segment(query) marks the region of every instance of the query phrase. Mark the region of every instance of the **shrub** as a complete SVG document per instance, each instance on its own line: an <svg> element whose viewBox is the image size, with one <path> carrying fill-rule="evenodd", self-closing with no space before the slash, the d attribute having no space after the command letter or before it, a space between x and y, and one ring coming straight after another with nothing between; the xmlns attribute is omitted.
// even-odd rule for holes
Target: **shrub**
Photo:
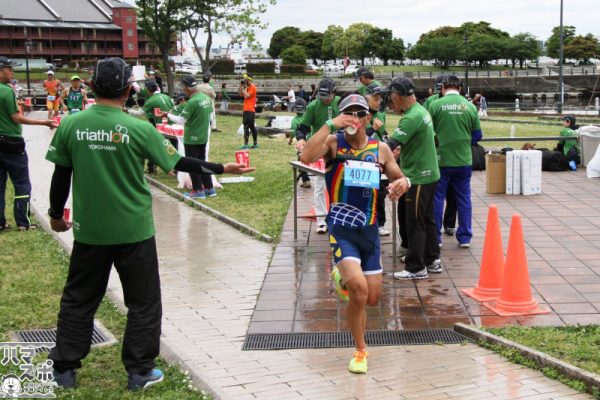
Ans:
<svg viewBox="0 0 600 400"><path fill-rule="evenodd" d="M303 46L297 45L293 45L281 52L282 63L283 65L298 64L304 65L306 63L307 55L305 50Z"/></svg>
<svg viewBox="0 0 600 400"><path fill-rule="evenodd" d="M210 68L210 71L214 74L233 74L234 72L235 64L234 60L230 59L218 59L220 60L215 60L210 62L215 64Z"/></svg>
<svg viewBox="0 0 600 400"><path fill-rule="evenodd" d="M282 65L280 71L282 73L288 73L301 74L305 73L305 65L301 64L289 64L287 65Z"/></svg>
<svg viewBox="0 0 600 400"><path fill-rule="evenodd" d="M267 62L263 63L248 63L246 66L246 71L249 73L256 73L260 74L273 73L275 72L275 62Z"/></svg>

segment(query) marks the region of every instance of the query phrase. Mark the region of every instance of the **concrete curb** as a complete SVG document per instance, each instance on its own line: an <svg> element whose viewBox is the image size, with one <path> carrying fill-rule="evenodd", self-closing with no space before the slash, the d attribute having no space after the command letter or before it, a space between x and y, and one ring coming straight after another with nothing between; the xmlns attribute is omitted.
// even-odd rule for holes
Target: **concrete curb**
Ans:
<svg viewBox="0 0 600 400"><path fill-rule="evenodd" d="M257 239L267 243L273 243L274 239L270 236L262 233L251 227L217 211L196 200L186 197L181 193L147 175L145 176L149 183L169 195L181 201L192 203L194 207L237 229L241 232L249 235Z"/></svg>
<svg viewBox="0 0 600 400"><path fill-rule="evenodd" d="M593 393L593 389L600 390L600 375L592 373L560 360L547 354L490 333L479 329L475 327L461 323L456 323L453 329L463 335L468 337L478 343L481 341L491 344L499 346L505 349L510 349L518 351L521 355L534 362L541 368L551 368L557 370L563 375L571 379L582 381L586 386L588 393Z"/></svg>
<svg viewBox="0 0 600 400"><path fill-rule="evenodd" d="M187 371L194 384L200 389L205 391L212 396L214 400L224 400L228 398L222 390L214 382L211 378L196 370L186 361L182 360L180 356L173 350L165 338L161 336L160 343L160 356L166 361L171 364L178 364L183 371ZM56 232L52 231L46 214L41 212L31 203L31 209L36 217L39 226L53 237L69 255L72 251L72 244L68 242ZM112 288L107 288L106 295L113 304L117 307L119 311L125 315L127 314L127 309L117 293Z"/></svg>

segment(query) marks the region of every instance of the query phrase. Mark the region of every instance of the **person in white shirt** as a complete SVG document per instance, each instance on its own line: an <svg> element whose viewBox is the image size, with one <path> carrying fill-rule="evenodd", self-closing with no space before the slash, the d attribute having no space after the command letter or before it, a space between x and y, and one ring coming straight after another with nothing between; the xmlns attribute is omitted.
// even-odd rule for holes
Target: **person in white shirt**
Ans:
<svg viewBox="0 0 600 400"><path fill-rule="evenodd" d="M283 97L288 100L288 104L287 107L288 111L289 111L293 110L296 100L296 96L291 84L289 86L288 84L288 89L287 96Z"/></svg>

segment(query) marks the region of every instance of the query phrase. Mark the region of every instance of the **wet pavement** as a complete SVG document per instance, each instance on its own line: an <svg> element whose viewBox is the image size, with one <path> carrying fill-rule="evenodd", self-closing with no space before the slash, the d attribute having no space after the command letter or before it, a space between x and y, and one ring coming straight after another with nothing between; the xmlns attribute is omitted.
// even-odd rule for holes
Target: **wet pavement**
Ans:
<svg viewBox="0 0 600 400"><path fill-rule="evenodd" d="M162 285L163 315L161 354L170 361L180 363L198 386L207 390L217 399L429 399L592 399L589 395L580 393L525 367L513 364L495 353L472 344L374 347L370 349L369 374L360 376L348 373L346 368L352 349L329 349L262 351L241 351L247 331L323 330L323 324L343 330L343 320L326 274L328 257L325 237L314 236L309 242L308 223L304 223L303 242L294 243L289 216L279 245L269 265L272 248L158 191L152 189ZM556 235L561 235L561 245L556 241L539 246L539 255L530 261L534 285L559 314L549 315L564 322L597 318L598 301L595 277L599 272L597 250L598 240L596 203L598 193L579 171L552 176L552 180L570 180L581 192L573 196L546 186L544 196L538 196L534 207L531 199L496 196L502 218L505 223L513 210L529 207L540 224L550 219L540 210L555 209L556 229L540 228L532 235L533 221L526 221L525 238L544 244ZM446 239L443 257L449 272L416 285L394 282L386 275L386 299L381 307L369 312L378 329L394 326L392 320L401 328L447 325L450 319L465 320L468 307L452 287L468 286L475 282L485 210L476 209L476 237L472 250L459 250ZM43 127L25 127L33 188L33 206L42 219L48 207L48 192L53 166L43 159L52 134ZM123 309L122 295L117 274L112 274L107 295ZM560 249L578 249L579 259L568 258ZM58 235L68 248L72 241L71 231ZM388 272L391 267L388 244L384 262ZM585 314L577 304L585 303L593 313ZM590 218L576 217L574 210L588 214ZM475 197L476 207L482 207L484 200ZM456 315L439 316L444 309ZM569 212L563 211L567 202L572 203ZM474 185L482 185L481 177L477 177ZM503 234L507 234L509 228L503 225Z"/></svg>
<svg viewBox="0 0 600 400"><path fill-rule="evenodd" d="M383 292L379 307L367 307L368 329L419 329L452 327L454 323L461 322L492 327L511 325L533 326L546 325L557 326L600 323L600 187L598 180L586 178L584 168L573 172L543 172L543 194L532 196L491 195L485 192L485 171L475 171L472 182L473 220L473 238L470 249L459 249L455 237L444 235L441 256L444 272L440 274L429 274L429 279L412 282L394 280L391 273L404 268L400 261L394 270L392 260L392 242L390 237L382 237L384 276ZM303 332L348 330L345 320L345 304L339 302L329 278L331 267L327 235L315 234L315 222L299 219L298 240L293 239L293 213L290 207L280 242L275 251L251 323L250 332ZM503 247L506 252L512 214L521 213L533 297L551 314L533 316L499 317L478 302L462 294L460 289L474 287L478 281L489 204L497 204L500 215ZM298 188L299 215L306 215L312 205L312 189ZM391 231L391 204L388 203L386 228Z"/></svg>

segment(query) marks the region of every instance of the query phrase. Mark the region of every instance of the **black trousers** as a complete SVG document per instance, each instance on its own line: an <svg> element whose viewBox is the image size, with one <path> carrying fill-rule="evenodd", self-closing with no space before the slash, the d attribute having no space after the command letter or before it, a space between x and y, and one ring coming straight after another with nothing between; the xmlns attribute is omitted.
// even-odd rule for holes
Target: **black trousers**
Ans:
<svg viewBox="0 0 600 400"><path fill-rule="evenodd" d="M196 174L190 173L192 184L193 190L212 189L213 187L211 174L204 173ZM190 157L195 158L202 160L206 160L206 150L207 144L203 144L193 145L186 144L184 145L186 157Z"/></svg>
<svg viewBox="0 0 600 400"><path fill-rule="evenodd" d="M377 219L379 227L383 227L386 222L386 217L385 200L387 196L388 192L386 188L389 184L389 180L382 180L380 183L379 195L377 201Z"/></svg>
<svg viewBox="0 0 600 400"><path fill-rule="evenodd" d="M435 259L439 258L440 252L437 238L435 221L434 216L434 199L436 183L421 185L413 185L403 197L404 201L398 201L398 214L401 236L403 245L407 244L408 251L406 257L406 265L405 269L411 272L416 272L421 270L427 265L431 264ZM405 230L403 238L402 228ZM409 243L404 243L406 239Z"/></svg>
<svg viewBox="0 0 600 400"><path fill-rule="evenodd" d="M251 132L252 134L254 144L257 144L257 131L255 125L255 113L250 111L244 111L243 114L244 138L244 143L246 146Z"/></svg>
<svg viewBox="0 0 600 400"><path fill-rule="evenodd" d="M443 228L455 228L456 224L457 212L456 196L455 198L454 189L449 184L446 196L446 205L443 218Z"/></svg>
<svg viewBox="0 0 600 400"><path fill-rule="evenodd" d="M130 244L99 246L74 242L67 279L61 300L58 318L57 343L48 356L54 361L54 367L60 372L81 367L81 361L89 353L92 337L94 315L105 293L111 269L113 264L119 274L123 290L125 304L128 309L122 352L122 360L128 373L144 373L155 367L154 359L159 355L162 311L158 262L155 239L153 237L144 241Z"/></svg>

